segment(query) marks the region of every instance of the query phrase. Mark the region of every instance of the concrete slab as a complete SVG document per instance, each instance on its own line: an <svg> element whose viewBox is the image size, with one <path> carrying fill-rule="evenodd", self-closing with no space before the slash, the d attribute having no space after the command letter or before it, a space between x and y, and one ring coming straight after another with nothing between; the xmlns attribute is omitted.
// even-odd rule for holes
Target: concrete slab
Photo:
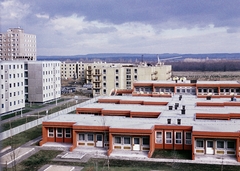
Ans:
<svg viewBox="0 0 240 171"><path fill-rule="evenodd" d="M87 153L79 152L71 152L67 153L60 158L67 159L79 159L79 160L83 158L86 154Z"/></svg>
<svg viewBox="0 0 240 171"><path fill-rule="evenodd" d="M80 171L84 168L82 167L68 166L54 165L48 165L50 166L45 166L42 168L38 170L40 171Z"/></svg>
<svg viewBox="0 0 240 171"><path fill-rule="evenodd" d="M113 151L110 155L111 158L134 158L132 159L141 158L148 158L148 152L146 151L130 151L124 150L126 151L120 150L113 150Z"/></svg>
<svg viewBox="0 0 240 171"><path fill-rule="evenodd" d="M29 147L25 147L23 148L21 147L18 148L4 155L0 158L1 159L1 163L2 165L6 165L6 164L8 165L24 156L25 155L35 150L36 149Z"/></svg>

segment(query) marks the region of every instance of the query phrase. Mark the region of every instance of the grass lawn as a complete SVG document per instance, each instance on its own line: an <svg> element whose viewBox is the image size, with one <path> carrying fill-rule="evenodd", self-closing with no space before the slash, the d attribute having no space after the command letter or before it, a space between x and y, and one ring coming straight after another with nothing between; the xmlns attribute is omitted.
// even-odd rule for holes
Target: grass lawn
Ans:
<svg viewBox="0 0 240 171"><path fill-rule="evenodd" d="M24 124L32 121L38 119L37 117L30 117L30 116L28 117L26 116L20 119L18 119L16 120L11 122L5 123L1 125L2 127L1 131L3 131L1 132L11 129L9 128L13 128Z"/></svg>
<svg viewBox="0 0 240 171"><path fill-rule="evenodd" d="M191 160L192 154L191 156L191 151L189 150L190 151L180 150L155 150L152 156L152 158L160 158L175 159L187 159Z"/></svg>
<svg viewBox="0 0 240 171"><path fill-rule="evenodd" d="M1 116L1 120L10 119L8 118L14 117L22 114L21 113L20 111L17 112L15 112L11 114L3 116ZM26 109L25 108L22 112L23 114L31 111L32 110Z"/></svg>
<svg viewBox="0 0 240 171"><path fill-rule="evenodd" d="M36 138L42 135L42 125L38 125L40 126L37 126L33 128L18 134L13 136L1 141L0 143L1 143L2 148L4 148L10 145L11 146L14 148L16 148L27 142Z"/></svg>
<svg viewBox="0 0 240 171"><path fill-rule="evenodd" d="M16 169L18 171L38 171L43 165L51 163L51 160L63 151L44 150L42 150L33 155L27 159L18 164L17 164L15 168L12 168L12 170ZM7 171L7 169L5 167L3 171ZM10 170L9 168L8 170Z"/></svg>

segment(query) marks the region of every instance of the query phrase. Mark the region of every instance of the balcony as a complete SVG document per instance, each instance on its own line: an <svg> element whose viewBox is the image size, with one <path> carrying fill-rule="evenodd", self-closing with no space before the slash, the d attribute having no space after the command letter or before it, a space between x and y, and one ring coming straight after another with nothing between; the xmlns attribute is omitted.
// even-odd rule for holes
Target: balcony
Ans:
<svg viewBox="0 0 240 171"><path fill-rule="evenodd" d="M101 82L101 79L94 79L93 81L94 83L97 82Z"/></svg>
<svg viewBox="0 0 240 171"><path fill-rule="evenodd" d="M95 76L99 76L103 75L99 72L96 72L92 74Z"/></svg>
<svg viewBox="0 0 240 171"><path fill-rule="evenodd" d="M101 86L93 86L93 89L101 89Z"/></svg>

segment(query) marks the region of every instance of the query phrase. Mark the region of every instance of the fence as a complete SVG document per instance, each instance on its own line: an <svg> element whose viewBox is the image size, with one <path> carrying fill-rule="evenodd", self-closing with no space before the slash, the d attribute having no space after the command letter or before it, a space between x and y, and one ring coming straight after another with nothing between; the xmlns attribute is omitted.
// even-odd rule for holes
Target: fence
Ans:
<svg viewBox="0 0 240 171"><path fill-rule="evenodd" d="M75 110L76 110L77 107L81 107L86 105L89 104L96 102L99 97L96 97L82 103L78 104L75 105L62 110L49 115L47 115L43 117L30 122L24 124L19 126L3 132L1 133L0 134L0 141L1 141L9 137L13 136L17 134L25 131L41 124L42 124L42 122L53 118L60 115L66 114Z"/></svg>

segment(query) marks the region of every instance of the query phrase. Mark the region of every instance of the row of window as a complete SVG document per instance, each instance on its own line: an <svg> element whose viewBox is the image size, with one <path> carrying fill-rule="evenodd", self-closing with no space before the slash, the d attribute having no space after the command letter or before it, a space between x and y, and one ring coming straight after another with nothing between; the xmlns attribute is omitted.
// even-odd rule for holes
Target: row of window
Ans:
<svg viewBox="0 0 240 171"><path fill-rule="evenodd" d="M173 142L173 132L171 131L165 131L165 144L172 144ZM183 137L182 132L175 132L175 142L173 143L178 144L182 144L183 142ZM156 131L156 137L155 142L158 144L162 144L163 142L163 132L158 131L157 133ZM191 145L192 138L190 137L192 137L191 132L185 132L185 143L183 144L190 145Z"/></svg>
<svg viewBox="0 0 240 171"><path fill-rule="evenodd" d="M49 74L50 75L51 74L52 76L53 72L54 71L43 71L43 75L48 75ZM55 73L60 73L60 70L55 70Z"/></svg>
<svg viewBox="0 0 240 171"><path fill-rule="evenodd" d="M47 67L60 66L60 63L46 63L44 64L43 62L42 66L45 67Z"/></svg>
<svg viewBox="0 0 240 171"><path fill-rule="evenodd" d="M123 137L117 136L115 137L114 138L114 144L129 145L131 144L132 137ZM142 137L142 145L149 145L149 137ZM140 144L140 138L136 137L138 138L133 138L133 143L136 144Z"/></svg>
<svg viewBox="0 0 240 171"><path fill-rule="evenodd" d="M9 106L13 106L18 105L23 103L23 99L20 100L11 102L9 102ZM5 107L5 105L3 104L1 104L1 108L4 109Z"/></svg>
<svg viewBox="0 0 240 171"><path fill-rule="evenodd" d="M53 128L49 128L48 131L48 137L55 137L55 133L56 135L56 137L61 138L63 137L63 134L65 138L71 138L71 129L69 128L64 129L62 128L56 128L56 130Z"/></svg>
<svg viewBox="0 0 240 171"><path fill-rule="evenodd" d="M235 142L231 140L226 140L228 141L222 140L215 140L217 141L210 140L206 140L206 144L204 143L205 141L201 139L197 139L196 142L196 148L204 148L206 146L208 148L224 149L235 149Z"/></svg>
<svg viewBox="0 0 240 171"><path fill-rule="evenodd" d="M22 64L12 64L14 65L9 65L8 68L11 69L17 69L21 68L22 70L23 66ZM3 70L3 65L1 65L1 70Z"/></svg>
<svg viewBox="0 0 240 171"><path fill-rule="evenodd" d="M53 82L54 79L53 78L49 79L51 78L49 78L43 79L43 82ZM60 80L60 77L55 77L55 81Z"/></svg>
<svg viewBox="0 0 240 171"><path fill-rule="evenodd" d="M53 92L51 93L49 93L43 94L43 98L44 98L47 97L45 98L49 97L53 97L54 96ZM60 94L60 91L57 91L56 90L55 95Z"/></svg>

